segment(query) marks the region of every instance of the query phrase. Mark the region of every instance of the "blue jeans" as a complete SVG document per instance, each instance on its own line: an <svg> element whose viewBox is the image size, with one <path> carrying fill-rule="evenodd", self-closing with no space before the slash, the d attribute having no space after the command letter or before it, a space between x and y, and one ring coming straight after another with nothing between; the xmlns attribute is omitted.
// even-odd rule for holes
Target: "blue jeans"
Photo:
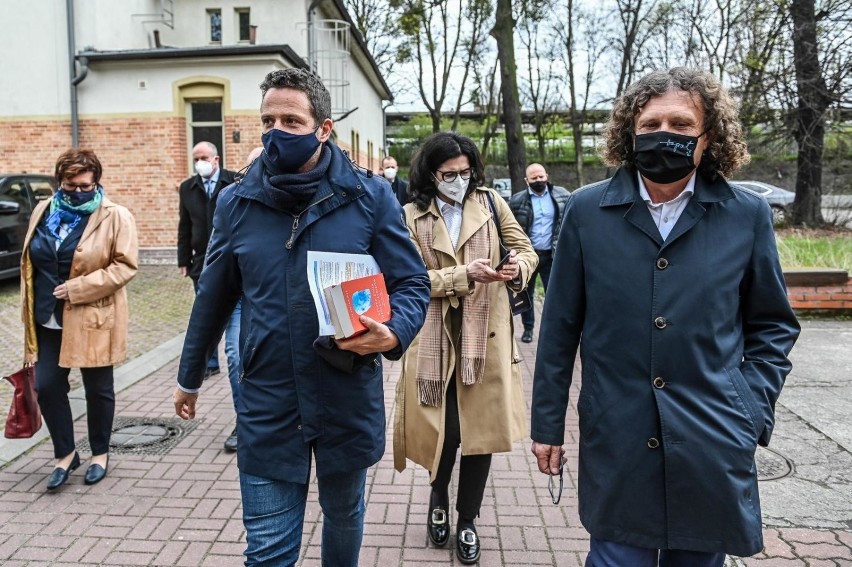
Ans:
<svg viewBox="0 0 852 567"><path fill-rule="evenodd" d="M228 369L228 373L234 407L236 408L239 395L239 379L242 369L241 364L239 340L240 334L241 310L241 299L236 305L229 319L225 332L225 352L227 359Z"/></svg>
<svg viewBox="0 0 852 567"><path fill-rule="evenodd" d="M591 547L584 566L586 567L722 567L725 560L725 553L700 552L681 550L662 550L642 548L594 538L590 538Z"/></svg>
<svg viewBox="0 0 852 567"><path fill-rule="evenodd" d="M294 483L263 478L239 471L243 510L243 521L247 532L246 567L258 566L275 567L295 565L299 557L308 487L307 483ZM366 507L364 497L367 469L360 470L317 478L319 499L323 515L322 552L322 566L327 567L357 567L363 534L363 525Z"/></svg>

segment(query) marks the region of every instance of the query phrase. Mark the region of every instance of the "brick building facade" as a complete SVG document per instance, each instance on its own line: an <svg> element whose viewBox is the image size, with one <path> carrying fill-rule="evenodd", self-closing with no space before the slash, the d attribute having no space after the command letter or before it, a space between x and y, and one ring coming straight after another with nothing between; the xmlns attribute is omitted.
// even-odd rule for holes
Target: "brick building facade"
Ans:
<svg viewBox="0 0 852 567"><path fill-rule="evenodd" d="M192 173L191 148L199 140L216 141L225 168L239 171L252 149L260 145L260 82L270 70L292 67L315 68L322 77L322 62L312 58L303 22L331 17L347 35L330 39L348 47L336 50L348 72L345 83L323 77L330 84L345 84L346 89L332 88L333 118L348 115L335 123L335 138L362 166L378 169L384 144L384 117L381 103L392 96L361 38L339 0L323 0L313 3L302 0L203 1L140 0L135 3L70 0L74 13L65 10L67 0L14 0L4 10L11 19L0 42L4 53L13 53L0 84L0 172L52 173L57 155L72 145L72 102L76 96L78 146L95 150L104 165L102 184L111 199L129 208L136 218L141 248L174 248L178 216L177 185ZM62 26L69 20L74 31L76 89L72 89L67 31ZM32 30L48 27L42 42L28 41ZM140 14L161 20L140 21ZM250 22L251 38L243 37ZM316 9L309 18L309 5Z"/></svg>

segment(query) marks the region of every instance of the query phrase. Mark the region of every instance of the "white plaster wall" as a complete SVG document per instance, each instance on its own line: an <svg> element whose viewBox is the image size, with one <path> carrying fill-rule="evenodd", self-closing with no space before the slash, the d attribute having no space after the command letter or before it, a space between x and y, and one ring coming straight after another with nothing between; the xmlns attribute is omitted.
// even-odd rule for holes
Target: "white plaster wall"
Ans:
<svg viewBox="0 0 852 567"><path fill-rule="evenodd" d="M0 74L0 116L56 115L69 112L70 90L68 82L69 69L66 26L65 3L59 0L2 0L0 7L2 11L3 32L0 36L0 54L3 70Z"/></svg>

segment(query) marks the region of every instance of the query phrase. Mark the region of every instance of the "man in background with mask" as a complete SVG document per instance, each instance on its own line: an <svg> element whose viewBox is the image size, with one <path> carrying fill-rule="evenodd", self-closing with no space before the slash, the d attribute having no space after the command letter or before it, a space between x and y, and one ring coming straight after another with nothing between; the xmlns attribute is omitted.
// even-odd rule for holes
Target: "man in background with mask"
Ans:
<svg viewBox="0 0 852 567"><path fill-rule="evenodd" d="M206 360L227 320L227 312L242 296L243 308L242 376L239 381L238 426L239 433L238 460L244 524L247 534L246 565L295 565L299 557L309 479L314 461L323 520L322 564L340 567L356 567L364 528L366 472L385 452L385 429L382 356L398 360L424 324L431 284L421 258L410 239L397 202L383 181L354 165L332 141L331 97L319 78L304 69L289 68L270 72L260 85L263 153L253 162L239 182L222 191L213 221L213 232L185 340L174 397L175 412L184 419L193 418ZM362 315L367 333L337 341L319 336L319 320L309 286L308 251L372 255L381 269L390 298L392 317L385 325Z"/></svg>
<svg viewBox="0 0 852 567"><path fill-rule="evenodd" d="M535 322L534 294L537 278L540 274L545 293L547 291L553 256L566 203L570 194L566 189L551 184L547 173L543 165L534 162L527 167L525 179L528 185L528 190L518 192L511 197L509 205L517 221L531 240L533 247L539 258L538 266L528 282L533 307L522 313L521 318L524 329L521 340L526 343L532 342Z"/></svg>
<svg viewBox="0 0 852 567"><path fill-rule="evenodd" d="M773 232L772 213L765 199L725 180L750 159L733 100L715 76L701 70L676 68L652 72L631 86L616 100L604 134L603 157L610 166L620 166L612 178L577 190L569 198L552 269L551 290L542 315L541 333L548 340L539 342L533 386L531 436L540 472L561 475L566 410L578 346L582 364L582 385L576 405L579 416L578 494L581 521L592 537L587 567L722 567L726 554L749 557L764 548L754 451L769 443L774 424L774 406L791 366L788 356L800 329L787 297Z"/></svg>
<svg viewBox="0 0 852 567"><path fill-rule="evenodd" d="M234 172L218 167L220 159L216 145L203 140L193 147L192 154L196 174L181 183L179 189L179 217L177 246L178 264L182 276L191 278L197 293L198 287L198 280L204 264L205 254L212 229L212 221L216 206L216 200L222 188L234 183ZM236 384L240 371L240 364L238 346L240 314L239 304L232 314L226 332L226 349L233 400L236 408L237 389ZM218 354L215 350L208 361L204 377L220 373ZM227 451L235 451L237 443L237 432L235 428L225 440L224 447Z"/></svg>
<svg viewBox="0 0 852 567"><path fill-rule="evenodd" d="M400 178L398 174L399 172L397 162L395 158L391 156L387 156L382 161L382 167L380 172L391 184L394 193L402 207L410 201L408 193L408 183Z"/></svg>

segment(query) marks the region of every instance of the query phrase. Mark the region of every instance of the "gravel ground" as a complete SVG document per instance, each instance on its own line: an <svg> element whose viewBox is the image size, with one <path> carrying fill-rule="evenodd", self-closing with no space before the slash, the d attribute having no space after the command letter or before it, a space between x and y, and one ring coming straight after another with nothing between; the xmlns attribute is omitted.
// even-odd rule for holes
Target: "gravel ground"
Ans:
<svg viewBox="0 0 852 567"><path fill-rule="evenodd" d="M142 265L135 278L128 284L130 322L128 344L128 360L146 352L185 331L194 296L191 279L181 277L175 265ZM0 281L0 373L6 375L20 368L23 354L23 326L20 313L20 284L17 278ZM11 400L12 386L3 379L0 383L0 416L4 419ZM71 372L70 380L72 389L81 385L79 369Z"/></svg>

